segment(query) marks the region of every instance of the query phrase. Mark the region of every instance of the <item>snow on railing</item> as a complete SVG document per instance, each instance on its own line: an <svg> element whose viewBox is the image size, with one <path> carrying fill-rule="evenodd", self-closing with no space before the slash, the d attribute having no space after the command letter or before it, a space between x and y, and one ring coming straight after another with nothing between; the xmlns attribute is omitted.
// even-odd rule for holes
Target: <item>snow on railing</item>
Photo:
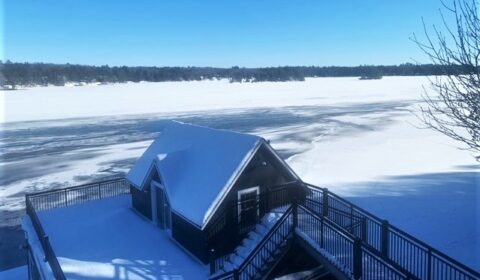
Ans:
<svg viewBox="0 0 480 280"><path fill-rule="evenodd" d="M51 245L38 217L34 208L29 199L27 197L26 202L26 212L30 219L37 235L44 252L45 256L45 261L47 261L50 267L55 278L61 280L66 279L66 278Z"/></svg>

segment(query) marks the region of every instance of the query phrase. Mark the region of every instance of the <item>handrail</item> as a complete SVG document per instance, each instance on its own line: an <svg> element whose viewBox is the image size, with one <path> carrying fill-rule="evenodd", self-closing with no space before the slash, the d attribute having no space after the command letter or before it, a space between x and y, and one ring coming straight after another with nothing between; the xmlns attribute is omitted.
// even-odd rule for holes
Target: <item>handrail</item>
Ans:
<svg viewBox="0 0 480 280"><path fill-rule="evenodd" d="M271 238L278 230L280 227L285 221L292 213L293 205L291 205L285 212L282 216L275 224L269 232L257 245L251 252L249 255L238 269L239 272L241 273L252 259L255 257L260 250Z"/></svg>
<svg viewBox="0 0 480 280"><path fill-rule="evenodd" d="M267 235L265 235L262 239L249 254L242 263L239 267L235 268L231 271L228 271L219 275L213 276L215 277L210 278L211 280L228 279L230 278L235 279L234 274L236 277L244 271L249 263L255 258L260 250L264 247L267 242L269 242L272 236L277 233L277 232L282 225L292 214L293 209L293 205L290 205L288 209L284 212L282 216L274 225L269 231ZM293 224L292 227L293 229Z"/></svg>
<svg viewBox="0 0 480 280"><path fill-rule="evenodd" d="M113 179L64 188L34 193L28 193L24 196L31 201L36 210L47 210L52 208L63 207L70 205L93 200L100 199L103 197L109 197L131 192L129 186L125 178L116 178L118 179Z"/></svg>
<svg viewBox="0 0 480 280"><path fill-rule="evenodd" d="M435 249L423 242L363 209L328 191L309 184L304 184L309 188L319 192L314 201L307 199L301 204L289 206L288 215L295 215L294 220L300 224L298 211L303 211L318 221L314 223L311 234L323 235L323 227L329 227L334 234L334 238L341 238L336 242L341 246L350 253L341 255L350 275L356 279L367 279L374 278L379 275L383 275L390 279L412 279L441 280L459 279L464 280L480 280L480 274L472 269ZM287 214L282 217L242 263L241 265L229 273L224 273L211 279L239 279L239 274L259 252L269 238L275 233L282 221L287 218ZM335 246L323 249L330 250L335 254ZM317 212L304 203L309 204L316 209L321 206ZM322 226L321 234L319 228L315 228L319 222ZM306 226L303 220L301 225ZM297 207L294 212L292 207ZM343 219L338 217L344 217L349 219Z"/></svg>
<svg viewBox="0 0 480 280"><path fill-rule="evenodd" d="M387 239L382 241L381 242L380 251L375 244L370 243L368 239L363 241L379 253L386 255L391 260L419 278L428 277L425 279L447 279L449 278L434 278L434 271L433 267L435 263L433 258L437 256L443 259L443 264L438 263L435 265L443 265L447 268L454 269L454 275L460 275L460 279L469 279L473 280L480 279L480 273L441 252L422 241L418 239L372 214L366 210L331 192L326 189L322 189L317 186L305 183L306 186L317 191L322 192L322 195L326 195L342 202L347 205L372 222L381 225L383 231L382 238ZM407 244L404 246L411 246L417 248L422 249L424 254L422 259L426 258L426 264L422 271L413 271L419 268L410 265L402 264L399 260L395 260L392 256L391 250L387 249L390 246L389 237L394 234L398 235ZM332 209L330 205L328 205L329 210ZM445 276L443 274L439 276Z"/></svg>
<svg viewBox="0 0 480 280"><path fill-rule="evenodd" d="M49 264L51 268L54 275L55 279L64 280L66 278L56 256L47 236L35 211L29 199L26 197L26 211L31 221L42 247L45 254L45 259Z"/></svg>
<svg viewBox="0 0 480 280"><path fill-rule="evenodd" d="M298 184L301 182L295 181L285 183L281 184L272 186L268 186L269 190L268 194L275 193L276 193L290 189L288 187L288 186L294 184ZM217 223L221 223L225 215L225 212L222 212L221 214L216 217L211 221L209 227L207 228L213 228ZM223 202L227 204L232 204L237 205L235 204L240 203L235 199L228 201ZM261 199L264 197L262 197L258 199L258 203L261 203Z"/></svg>
<svg viewBox="0 0 480 280"><path fill-rule="evenodd" d="M386 265L391 269L390 273L395 273L401 279L413 279L412 275L406 270L397 264L386 258L378 254L376 250L371 246L362 242L358 248L360 250L360 254L356 256L354 251L352 254L352 262L355 267L355 262L363 265L364 260L362 255L366 253L374 256L381 264ZM318 215L315 211L307 206L303 205L298 205L299 209L301 209L308 213L315 219L323 223L336 230L336 233L340 234L350 242L354 245L356 241L360 241L360 239L337 224L333 221L326 217ZM355 271L351 271L352 274L355 274Z"/></svg>
<svg viewBox="0 0 480 280"><path fill-rule="evenodd" d="M120 178L116 178L88 183L83 184L74 186L57 189L41 191L38 192L26 193L26 196L32 197L39 196L43 194L48 194L57 192L61 192L75 189L79 189L91 186L92 185L102 184L120 181L125 181L126 179L122 177L118 177Z"/></svg>
<svg viewBox="0 0 480 280"><path fill-rule="evenodd" d="M345 211L340 209L329 207L329 211L334 211L335 213L347 218L357 219L358 220L357 222L361 220L363 217L355 215L350 212ZM322 202L319 202L309 198L306 198L306 200L310 203L316 204L318 205L322 205Z"/></svg>
<svg viewBox="0 0 480 280"><path fill-rule="evenodd" d="M207 245L210 250L210 258L218 260L227 253L231 252L236 244L240 241L244 234L251 230L252 226L259 221L253 220L248 220L240 221L237 210L241 202L236 199L233 199L223 202L225 211L221 211L215 215L206 228ZM291 204L293 185L300 185L299 181L293 181L266 187L271 191L263 192L257 196L248 200L243 200L242 203L247 203L251 206L255 204L261 215L273 209Z"/></svg>
<svg viewBox="0 0 480 280"><path fill-rule="evenodd" d="M37 214L37 207L41 206L41 210L46 210L52 208L59 205L65 206L85 201L84 199L80 200L76 199L78 197L70 197L67 195L71 192L93 188L99 192L88 192L88 201L95 199L101 199L103 195L109 197L129 192L129 189L124 178L119 178L97 182L76 186L53 190L44 191L35 193L29 193L25 194L26 213L30 218L31 222L40 242L45 254L45 260L49 263L55 278L62 280L66 278L56 256L54 251ZM61 194L61 199L56 199L53 203L54 207L47 207L52 205L34 205L33 199L39 202L46 202L51 204L52 200L44 199L57 194ZM114 192L104 193L109 190Z"/></svg>

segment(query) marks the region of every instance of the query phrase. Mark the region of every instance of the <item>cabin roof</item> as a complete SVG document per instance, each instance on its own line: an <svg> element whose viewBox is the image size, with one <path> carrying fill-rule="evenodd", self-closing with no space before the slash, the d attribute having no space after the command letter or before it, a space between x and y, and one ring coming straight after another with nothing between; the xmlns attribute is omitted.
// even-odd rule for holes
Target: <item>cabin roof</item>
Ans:
<svg viewBox="0 0 480 280"><path fill-rule="evenodd" d="M147 179L154 168L157 170L168 196L172 210L200 227L204 226L216 204L221 201L223 197L234 182L258 147L264 141L261 137L233 132L208 128L177 122L171 122L137 161L128 173L127 178L132 185L140 189L144 189L148 183Z"/></svg>

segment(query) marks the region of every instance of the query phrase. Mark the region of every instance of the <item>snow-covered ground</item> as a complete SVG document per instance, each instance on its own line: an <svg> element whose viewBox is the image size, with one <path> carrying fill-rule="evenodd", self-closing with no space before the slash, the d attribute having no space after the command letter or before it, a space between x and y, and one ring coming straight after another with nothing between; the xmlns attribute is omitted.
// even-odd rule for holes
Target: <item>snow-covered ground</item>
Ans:
<svg viewBox="0 0 480 280"><path fill-rule="evenodd" d="M94 201L65 208L60 208L39 212L39 217L45 230L49 235L52 245L63 271L68 279L203 279L207 279L209 274L209 267L195 260L173 241L165 232L132 211L130 195L122 195L117 197Z"/></svg>
<svg viewBox="0 0 480 280"><path fill-rule="evenodd" d="M388 77L381 80L360 81L356 78L331 78L309 79L305 82L292 82L230 83L226 80L212 81L174 82L152 83L147 82L103 85L99 86L67 87L38 87L15 91L0 91L0 99L5 103L5 111L0 122L36 121L41 120L134 114L190 112L235 109L248 109L262 107L308 106L360 102L372 102L388 100L404 100L410 98L418 98L419 87L425 78ZM392 91L386 92L389 87Z"/></svg>
<svg viewBox="0 0 480 280"><path fill-rule="evenodd" d="M163 128L167 119L175 119L200 125L257 134L271 140L273 145L305 181L325 186L445 252L480 270L480 168L469 152L457 149L459 144L442 135L430 130L417 128L421 125L412 113L419 104L423 85L429 84L425 77L385 77L381 80L361 81L355 78L325 78L309 79L305 82L232 84L224 81L125 84L78 87L52 87L0 92L0 101L6 105L0 139L0 214L5 215L0 224L16 224L22 208L24 191L34 191L80 184L100 178L123 174Z"/></svg>
<svg viewBox="0 0 480 280"><path fill-rule="evenodd" d="M25 279L28 279L28 269L26 265L25 266L21 266L3 271L0 271L0 279L6 279L4 280L15 279L21 280Z"/></svg>

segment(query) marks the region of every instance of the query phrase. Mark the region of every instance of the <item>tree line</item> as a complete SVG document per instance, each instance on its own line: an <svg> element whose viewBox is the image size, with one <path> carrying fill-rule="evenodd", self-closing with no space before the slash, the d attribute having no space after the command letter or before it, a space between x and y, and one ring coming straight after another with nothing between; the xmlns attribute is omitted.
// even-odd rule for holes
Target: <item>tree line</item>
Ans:
<svg viewBox="0 0 480 280"><path fill-rule="evenodd" d="M256 68L245 68L236 66L229 68L201 67L155 67L97 66L66 64L36 63L16 63L8 61L0 62L0 85L13 88L17 86L56 85L64 85L68 83L113 83L146 81L153 82L176 81L194 81L220 79L227 79L231 82L260 82L271 81L275 82L290 81L303 81L309 77L360 77L364 79L377 78L384 76L409 76L442 75L452 73L465 72L464 67L456 66L443 67L438 65L428 64L419 65L408 63L398 65L382 66L374 66L366 65L350 67L344 66L291 66Z"/></svg>

